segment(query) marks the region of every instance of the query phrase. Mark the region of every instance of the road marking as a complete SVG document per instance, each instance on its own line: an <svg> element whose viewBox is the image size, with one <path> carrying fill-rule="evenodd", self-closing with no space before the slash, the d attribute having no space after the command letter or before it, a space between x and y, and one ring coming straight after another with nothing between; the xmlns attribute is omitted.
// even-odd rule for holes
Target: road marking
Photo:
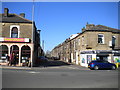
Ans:
<svg viewBox="0 0 120 90"><path fill-rule="evenodd" d="M60 67L49 67L52 68L62 68Z"/></svg>
<svg viewBox="0 0 120 90"><path fill-rule="evenodd" d="M73 69L80 69L77 67L68 67L66 68Z"/></svg>
<svg viewBox="0 0 120 90"><path fill-rule="evenodd" d="M32 68L24 67L0 67L0 68L5 69L30 69Z"/></svg>
<svg viewBox="0 0 120 90"><path fill-rule="evenodd" d="M27 73L33 73L31 74L37 73L41 73L39 72L30 71L30 72Z"/></svg>

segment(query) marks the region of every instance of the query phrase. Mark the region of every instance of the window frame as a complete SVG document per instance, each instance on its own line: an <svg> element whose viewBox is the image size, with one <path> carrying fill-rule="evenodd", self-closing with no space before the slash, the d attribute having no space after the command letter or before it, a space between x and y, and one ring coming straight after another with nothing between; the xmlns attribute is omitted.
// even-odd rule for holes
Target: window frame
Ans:
<svg viewBox="0 0 120 90"><path fill-rule="evenodd" d="M10 38L13 38L11 37L12 33L12 30L15 26L18 30L18 37L16 38L19 38L20 34L19 36L20 32L20 26L18 25L11 25L10 28Z"/></svg>
<svg viewBox="0 0 120 90"><path fill-rule="evenodd" d="M84 36L82 36L82 46L84 46Z"/></svg>
<svg viewBox="0 0 120 90"><path fill-rule="evenodd" d="M113 35L112 38L112 47L114 45L115 47L116 41L116 36ZM114 40L114 41L113 42L113 40Z"/></svg>
<svg viewBox="0 0 120 90"><path fill-rule="evenodd" d="M104 34L98 34L98 44L105 44L105 40L104 39L106 38L104 38ZM100 39L99 35L102 35L103 37L101 37L102 41L102 43L99 43L99 37Z"/></svg>

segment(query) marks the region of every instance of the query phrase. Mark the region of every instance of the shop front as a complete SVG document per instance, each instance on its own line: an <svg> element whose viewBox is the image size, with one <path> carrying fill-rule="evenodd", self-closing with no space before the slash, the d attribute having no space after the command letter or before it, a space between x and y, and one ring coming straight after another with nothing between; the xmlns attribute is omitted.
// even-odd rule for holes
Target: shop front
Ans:
<svg viewBox="0 0 120 90"><path fill-rule="evenodd" d="M88 63L94 60L96 60L96 53L93 51L81 51L80 56L80 65L86 67L88 67Z"/></svg>
<svg viewBox="0 0 120 90"><path fill-rule="evenodd" d="M81 51L80 56L80 60L81 66L83 66L87 67L89 62L93 61L94 60L100 60L107 61L111 63L120 63L120 51L110 50L95 50L91 51Z"/></svg>
<svg viewBox="0 0 120 90"><path fill-rule="evenodd" d="M81 54L80 57L81 58L80 62L81 64L79 65L83 66L88 67L88 63L94 60L96 60L96 54Z"/></svg>
<svg viewBox="0 0 120 90"><path fill-rule="evenodd" d="M20 40L19 39L19 38L13 38L8 40L10 41L5 41L5 37L3 41L2 39L2 43L0 43L0 64L3 65L8 65L8 64L11 54L15 53L14 54L15 58L15 62L16 66L27 66L29 65L27 64L32 62L33 52L33 44L31 44L28 38L26 39L28 39L26 42L25 40L26 38L21 39L21 37ZM24 41L19 41L22 40Z"/></svg>

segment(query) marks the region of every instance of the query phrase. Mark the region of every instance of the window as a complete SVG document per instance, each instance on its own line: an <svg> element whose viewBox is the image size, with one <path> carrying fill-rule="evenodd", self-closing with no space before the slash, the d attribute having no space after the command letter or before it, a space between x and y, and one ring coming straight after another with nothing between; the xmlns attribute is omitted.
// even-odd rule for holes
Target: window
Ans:
<svg viewBox="0 0 120 90"><path fill-rule="evenodd" d="M112 46L115 46L116 37L114 36L112 36Z"/></svg>
<svg viewBox="0 0 120 90"><path fill-rule="evenodd" d="M78 39L76 39L75 42L75 48L77 51L78 45Z"/></svg>
<svg viewBox="0 0 120 90"><path fill-rule="evenodd" d="M76 47L76 42L74 40L74 51Z"/></svg>
<svg viewBox="0 0 120 90"><path fill-rule="evenodd" d="M80 37L78 40L78 45L80 45Z"/></svg>
<svg viewBox="0 0 120 90"><path fill-rule="evenodd" d="M91 62L92 60L92 55L87 55L87 64Z"/></svg>
<svg viewBox="0 0 120 90"><path fill-rule="evenodd" d="M11 25L10 28L10 37L13 38L19 38L20 28L20 26L18 25Z"/></svg>
<svg viewBox="0 0 120 90"><path fill-rule="evenodd" d="M104 44L104 35L103 34L99 34L98 37L98 43L100 44Z"/></svg>
<svg viewBox="0 0 120 90"><path fill-rule="evenodd" d="M13 27L11 31L11 38L18 38L18 31L17 27Z"/></svg>
<svg viewBox="0 0 120 90"><path fill-rule="evenodd" d="M82 36L82 45L84 45L84 36Z"/></svg>

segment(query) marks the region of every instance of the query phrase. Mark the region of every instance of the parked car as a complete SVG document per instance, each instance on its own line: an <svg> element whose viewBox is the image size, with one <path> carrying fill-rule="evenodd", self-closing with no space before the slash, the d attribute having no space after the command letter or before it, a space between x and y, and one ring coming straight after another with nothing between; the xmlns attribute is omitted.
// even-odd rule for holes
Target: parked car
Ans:
<svg viewBox="0 0 120 90"><path fill-rule="evenodd" d="M61 60L57 57L51 57L52 60Z"/></svg>
<svg viewBox="0 0 120 90"><path fill-rule="evenodd" d="M39 56L36 61L36 66L42 65L46 65L47 62L48 64L48 59L44 56Z"/></svg>
<svg viewBox="0 0 120 90"><path fill-rule="evenodd" d="M97 61L92 61L88 64L88 68L96 70L101 69L110 69L115 70L116 69L116 65L112 63L110 63L107 61L98 60L100 61L95 60Z"/></svg>

